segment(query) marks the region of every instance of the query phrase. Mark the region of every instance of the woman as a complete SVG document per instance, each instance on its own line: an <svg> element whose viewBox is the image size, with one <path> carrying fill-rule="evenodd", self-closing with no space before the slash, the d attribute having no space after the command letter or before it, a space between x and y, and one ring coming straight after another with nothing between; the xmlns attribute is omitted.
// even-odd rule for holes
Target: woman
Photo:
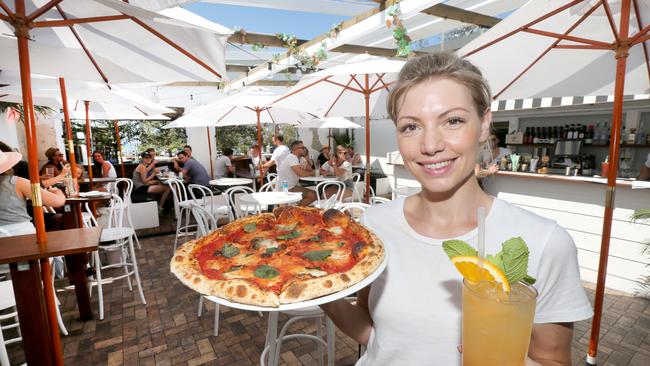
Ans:
<svg viewBox="0 0 650 366"><path fill-rule="evenodd" d="M92 155L96 165L99 167L101 174L101 178L117 178L117 174L115 169L113 165L109 161L105 160L103 154L99 151L94 151ZM95 184L95 188L100 191L108 191L109 184Z"/></svg>
<svg viewBox="0 0 650 366"><path fill-rule="evenodd" d="M143 152L141 155L141 161L134 171L133 175L134 191L135 193L144 194L149 193L159 195L159 199L158 204L159 210L162 210L165 202L171 192L169 186L161 184L160 180L157 180L155 175L156 169L152 169L149 167L153 164L153 160L151 156L148 152Z"/></svg>
<svg viewBox="0 0 650 366"><path fill-rule="evenodd" d="M333 155L330 160L321 167L321 174L326 175L335 175L337 179L345 184L345 190L343 198L351 197L354 189L354 183L352 175L352 164L348 161L347 150L344 146L338 145L336 148L336 155ZM329 196L332 194L334 189L332 187L332 192L327 192L326 195Z"/></svg>
<svg viewBox="0 0 650 366"><path fill-rule="evenodd" d="M25 201L32 198L31 185L30 181L24 178L14 176L11 167L17 163L22 157L21 153L13 152L0 152L0 202L3 202L0 206L0 235L5 236L10 236L30 234L35 233L35 228L31 221L26 209ZM52 187L45 190L40 188L41 198L44 206L59 207L64 206L66 198L63 192L57 188Z"/></svg>
<svg viewBox="0 0 650 366"><path fill-rule="evenodd" d="M575 246L567 232L552 221L485 194L478 185L474 170L480 150L488 139L491 120L489 87L477 68L451 54L430 54L410 61L402 69L388 101L389 114L396 124L398 146L406 167L422 186L421 193L367 209L361 221L383 241L389 254L387 268L371 286L360 291L355 305L345 301L337 301L321 306L340 329L362 344L367 344L367 351L356 365L461 365L458 347L461 343L461 277L440 246L444 240L461 239L477 247L477 209L484 206L487 210L486 253L495 254L501 249L501 243L512 237L522 236L530 250L528 273L538 279L535 285L539 295L526 365L571 364L572 322L591 317L592 311L580 281Z"/></svg>

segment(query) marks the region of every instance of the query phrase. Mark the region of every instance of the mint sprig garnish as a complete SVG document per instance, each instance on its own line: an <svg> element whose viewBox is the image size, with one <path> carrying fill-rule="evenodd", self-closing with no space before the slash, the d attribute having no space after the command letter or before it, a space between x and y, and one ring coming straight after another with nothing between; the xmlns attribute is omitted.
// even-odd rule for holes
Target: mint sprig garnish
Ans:
<svg viewBox="0 0 650 366"><path fill-rule="evenodd" d="M514 237L502 243L502 250L494 255L486 255L485 260L496 266L504 273L510 284L515 283L519 281L523 281L531 285L535 283L535 279L527 274L528 267L529 250L524 240L520 237ZM477 250L462 240L448 240L443 242L443 249L450 259L459 256L478 256Z"/></svg>

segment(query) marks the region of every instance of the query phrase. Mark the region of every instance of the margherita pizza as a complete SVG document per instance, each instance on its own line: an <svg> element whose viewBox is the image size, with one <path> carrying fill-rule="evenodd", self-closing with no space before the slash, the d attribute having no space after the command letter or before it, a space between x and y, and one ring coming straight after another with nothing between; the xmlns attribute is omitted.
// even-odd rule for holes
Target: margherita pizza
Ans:
<svg viewBox="0 0 650 366"><path fill-rule="evenodd" d="M339 211L288 206L275 209L273 215L269 213L246 217L226 225L206 236L186 243L177 250L171 262L171 271L187 286L203 294L217 296L234 302L269 307L308 300L340 291L364 279L376 269L384 258L384 249L381 240L347 215Z"/></svg>

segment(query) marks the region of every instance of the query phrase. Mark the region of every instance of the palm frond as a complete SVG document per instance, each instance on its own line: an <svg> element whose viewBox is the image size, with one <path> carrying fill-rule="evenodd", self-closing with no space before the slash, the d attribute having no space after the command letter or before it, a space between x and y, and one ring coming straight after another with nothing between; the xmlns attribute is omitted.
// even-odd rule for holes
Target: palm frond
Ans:
<svg viewBox="0 0 650 366"><path fill-rule="evenodd" d="M640 221L644 222L648 220L650 220L650 209L646 208L642 209L638 209L632 214L631 219L633 221Z"/></svg>

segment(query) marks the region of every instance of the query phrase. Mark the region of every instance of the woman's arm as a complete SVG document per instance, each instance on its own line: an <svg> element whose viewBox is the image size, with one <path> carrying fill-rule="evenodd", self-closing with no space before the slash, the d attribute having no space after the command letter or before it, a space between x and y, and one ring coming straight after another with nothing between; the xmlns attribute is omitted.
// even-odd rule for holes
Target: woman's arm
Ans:
<svg viewBox="0 0 650 366"><path fill-rule="evenodd" d="M102 165L102 177L104 178L108 177L110 169L110 165L106 162L105 161Z"/></svg>
<svg viewBox="0 0 650 366"><path fill-rule="evenodd" d="M546 324L534 324L529 349L528 356L542 366L571 365L572 360L571 355L571 349L573 333L573 323L550 323Z"/></svg>
<svg viewBox="0 0 650 366"><path fill-rule="evenodd" d="M57 188L51 188L47 190L40 189L41 192L42 204L47 206L56 207L60 207L64 205L66 200L65 194ZM16 192L19 197L25 200L27 199L31 199L31 185L30 181L24 178L17 177L16 186Z"/></svg>
<svg viewBox="0 0 650 366"><path fill-rule="evenodd" d="M46 188L50 187L64 180L66 175L69 171L69 170L65 165L60 174L54 177L41 180L42 185Z"/></svg>
<svg viewBox="0 0 650 366"><path fill-rule="evenodd" d="M372 321L368 307L368 298L370 286L358 291L356 304L353 304L343 299L332 302L326 304L320 305L324 312L329 316L339 329L362 345L367 345L369 340L372 327Z"/></svg>

